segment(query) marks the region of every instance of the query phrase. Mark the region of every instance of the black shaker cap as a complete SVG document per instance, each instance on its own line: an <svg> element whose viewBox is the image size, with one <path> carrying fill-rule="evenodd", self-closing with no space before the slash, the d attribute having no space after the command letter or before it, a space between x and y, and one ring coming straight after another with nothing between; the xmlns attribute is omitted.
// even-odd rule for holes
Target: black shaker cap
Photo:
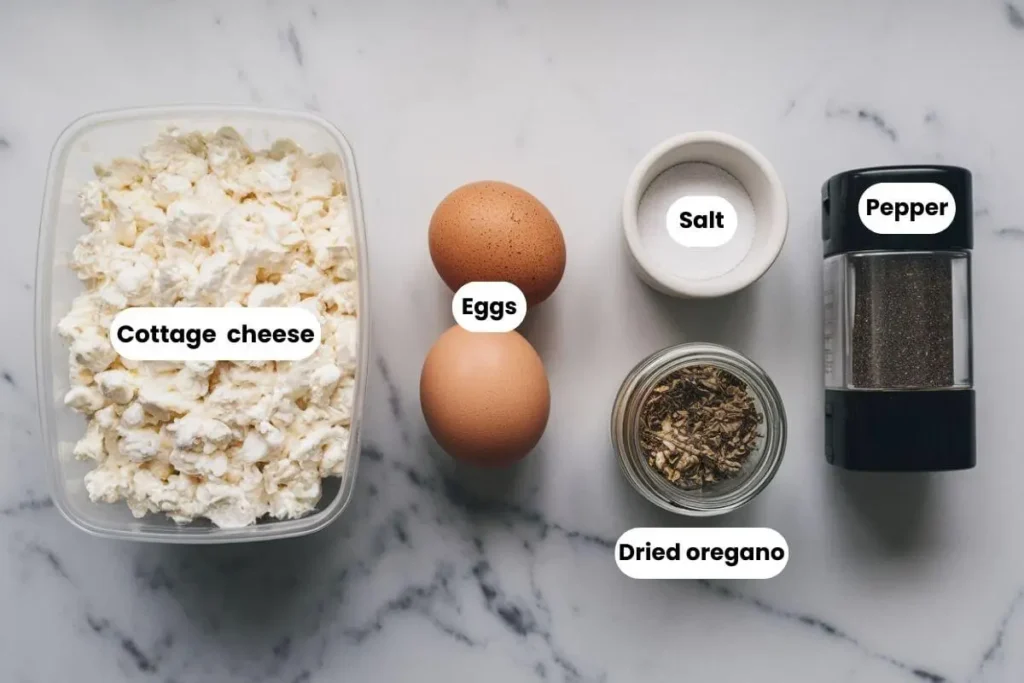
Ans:
<svg viewBox="0 0 1024 683"><path fill-rule="evenodd" d="M825 256L848 252L882 250L905 251L960 250L973 248L973 222L972 177L970 171L962 167L935 165L912 165L864 168L847 171L831 177L822 187L822 226ZM947 228L934 234L880 234L869 229L863 223L859 209L860 200L865 191L879 183L934 183L943 186L954 198L956 212ZM910 221L905 215L902 220Z"/></svg>

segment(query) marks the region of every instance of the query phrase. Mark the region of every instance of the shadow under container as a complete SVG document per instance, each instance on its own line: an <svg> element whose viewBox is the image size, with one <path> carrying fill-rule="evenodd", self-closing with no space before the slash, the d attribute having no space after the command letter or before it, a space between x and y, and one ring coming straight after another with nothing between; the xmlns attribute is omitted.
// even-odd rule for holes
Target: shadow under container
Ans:
<svg viewBox="0 0 1024 683"><path fill-rule="evenodd" d="M36 372L42 437L50 470L54 504L71 523L83 530L102 537L155 542L205 544L278 539L308 534L322 529L338 517L352 498L360 451L360 429L369 353L369 300L366 240L355 161L351 147L339 130L323 118L307 113L245 107L192 106L130 109L90 114L72 123L58 138L50 158L37 251L35 319ZM163 515L151 514L137 520L124 503L95 503L90 500L83 479L92 466L73 457L72 448L85 432L85 418L64 405L63 398L69 389L68 350L55 327L85 287L69 267L71 252L86 228L80 218L78 192L94 176L93 165L120 157L137 157L140 149L170 127L211 132L226 125L235 128L252 148L266 148L280 137L293 140L310 153L335 153L343 164L357 252L359 301L357 365L347 462L342 477L324 479L322 497L314 512L300 519L262 521L251 527L222 529L203 519L183 526Z"/></svg>
<svg viewBox="0 0 1024 683"><path fill-rule="evenodd" d="M749 358L727 347L708 343L686 343L659 350L638 363L625 378L616 397L611 417L611 434L623 475L640 494L658 507L678 514L697 517L715 516L736 510L753 500L771 482L782 462L787 438L787 421L781 396L770 377ZM758 411L763 417L758 445L737 475L696 490L686 490L670 483L647 463L640 444L642 409L657 385L668 376L685 366L711 365L731 374L744 383Z"/></svg>

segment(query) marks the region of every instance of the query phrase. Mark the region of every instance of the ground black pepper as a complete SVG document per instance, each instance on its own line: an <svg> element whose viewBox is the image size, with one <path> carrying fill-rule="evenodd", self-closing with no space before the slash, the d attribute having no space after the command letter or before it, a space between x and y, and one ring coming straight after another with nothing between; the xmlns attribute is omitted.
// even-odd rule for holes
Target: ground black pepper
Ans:
<svg viewBox="0 0 1024 683"><path fill-rule="evenodd" d="M866 254L852 259L854 283L854 310L852 332L852 385L865 388L931 388L952 386L954 382L953 302L952 269L949 257L941 254L894 253L890 254Z"/></svg>

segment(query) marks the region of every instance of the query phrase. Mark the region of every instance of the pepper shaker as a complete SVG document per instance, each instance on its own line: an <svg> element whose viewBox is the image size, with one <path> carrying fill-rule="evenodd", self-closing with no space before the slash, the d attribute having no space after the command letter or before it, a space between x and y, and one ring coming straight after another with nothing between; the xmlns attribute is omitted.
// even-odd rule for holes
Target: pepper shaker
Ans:
<svg viewBox="0 0 1024 683"><path fill-rule="evenodd" d="M822 187L822 223L824 246L825 453L829 463L851 470L886 471L933 471L966 469L975 466L975 401L972 378L971 315L972 182L969 170L950 166L895 166L851 170L831 177Z"/></svg>

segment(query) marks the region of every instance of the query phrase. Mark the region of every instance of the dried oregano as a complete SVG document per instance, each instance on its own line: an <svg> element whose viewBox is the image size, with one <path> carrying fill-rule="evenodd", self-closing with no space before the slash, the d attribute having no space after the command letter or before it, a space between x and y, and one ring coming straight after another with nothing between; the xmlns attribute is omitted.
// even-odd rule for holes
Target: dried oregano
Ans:
<svg viewBox="0 0 1024 683"><path fill-rule="evenodd" d="M698 489L737 475L758 444L763 417L744 382L731 373L716 366L701 364L687 366L664 377L655 387L641 408L640 445L647 464L676 486L686 490Z"/></svg>

